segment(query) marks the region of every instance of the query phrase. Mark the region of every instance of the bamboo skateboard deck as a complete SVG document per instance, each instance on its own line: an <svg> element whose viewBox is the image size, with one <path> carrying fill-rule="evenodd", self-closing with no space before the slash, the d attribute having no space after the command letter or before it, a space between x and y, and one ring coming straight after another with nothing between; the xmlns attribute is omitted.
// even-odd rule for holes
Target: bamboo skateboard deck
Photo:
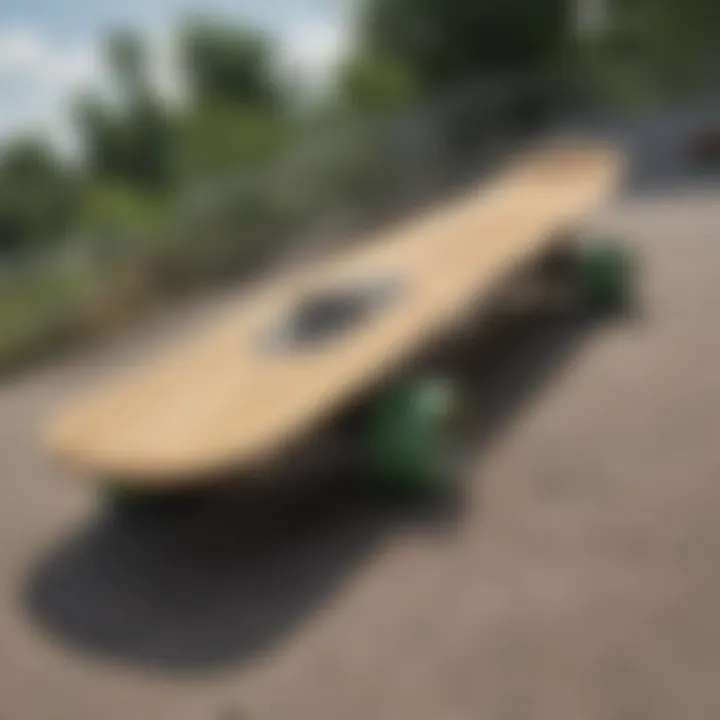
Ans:
<svg viewBox="0 0 720 720"><path fill-rule="evenodd" d="M499 277L542 250L560 232L572 230L612 192L621 171L621 156L610 147L585 144L552 147L515 159L491 182L422 216L392 228L354 249L275 278L249 298L243 297L202 336L192 337L111 385L88 394L54 419L47 435L48 451L74 469L90 476L119 477L132 484L157 487L200 482L220 471L247 466L278 451L396 369L450 326L493 289Z"/></svg>

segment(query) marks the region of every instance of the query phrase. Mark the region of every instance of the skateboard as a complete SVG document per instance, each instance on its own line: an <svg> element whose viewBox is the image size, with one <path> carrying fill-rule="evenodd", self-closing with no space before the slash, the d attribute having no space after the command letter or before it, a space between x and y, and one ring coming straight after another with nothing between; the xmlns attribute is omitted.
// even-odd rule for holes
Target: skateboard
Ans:
<svg viewBox="0 0 720 720"><path fill-rule="evenodd" d="M591 213L613 193L623 172L623 155L610 145L578 142L549 145L514 157L488 181L409 220L401 221L348 250L279 274L248 296L244 294L209 327L72 403L51 419L46 437L47 451L75 475L137 491L160 491L201 486L228 472L238 472L273 458L361 398L364 411L356 426L367 467L378 477L416 487L435 487L447 473L450 419L463 395L450 378L420 377L403 372L413 358L448 333L491 297L501 278L547 254L576 233ZM613 246L578 252L579 261L570 264L584 285L586 302L598 306L622 303L629 278L622 248Z"/></svg>

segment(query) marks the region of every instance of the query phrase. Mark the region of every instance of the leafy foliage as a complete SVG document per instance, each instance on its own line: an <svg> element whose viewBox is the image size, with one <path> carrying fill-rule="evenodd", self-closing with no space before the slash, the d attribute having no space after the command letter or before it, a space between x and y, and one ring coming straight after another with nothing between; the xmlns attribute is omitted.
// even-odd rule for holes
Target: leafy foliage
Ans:
<svg viewBox="0 0 720 720"><path fill-rule="evenodd" d="M389 111L408 104L417 94L417 82L415 74L410 66L386 56L376 54L366 53L353 58L343 70L340 85L341 90L339 99L341 108L348 114L361 117Z"/></svg>
<svg viewBox="0 0 720 720"><path fill-rule="evenodd" d="M279 90L273 79L270 46L263 37L242 28L236 28L206 22L189 24L183 32L182 43L185 70L195 99L200 104L233 103L256 106L275 106L281 101Z"/></svg>
<svg viewBox="0 0 720 720"><path fill-rule="evenodd" d="M432 89L482 73L510 67L530 67L549 62L563 49L567 37L570 0L439 0L370 0L366 12L364 27L364 41L367 48L396 59L414 70L422 81Z"/></svg>
<svg viewBox="0 0 720 720"><path fill-rule="evenodd" d="M284 146L287 135L287 128L283 118L266 110L251 107L214 104L199 108L179 120L177 129L178 139L178 170L183 181L187 184L221 178L257 165L278 152Z"/></svg>
<svg viewBox="0 0 720 720"><path fill-rule="evenodd" d="M0 159L0 251L9 252L25 251L40 247L57 238L58 234L66 231L70 228L78 198L76 179L61 164L46 145L39 140L27 138L8 147Z"/></svg>

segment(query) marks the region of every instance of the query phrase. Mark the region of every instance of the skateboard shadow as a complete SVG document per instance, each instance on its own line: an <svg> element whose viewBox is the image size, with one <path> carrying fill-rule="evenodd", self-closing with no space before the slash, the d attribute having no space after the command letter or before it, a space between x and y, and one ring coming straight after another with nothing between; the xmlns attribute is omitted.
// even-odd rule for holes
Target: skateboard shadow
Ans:
<svg viewBox="0 0 720 720"><path fill-rule="evenodd" d="M32 567L21 597L28 616L46 632L67 645L129 665L169 672L203 674L246 662L260 654L271 653L305 621L320 614L341 587L374 561L396 532L452 532L464 520L462 497L441 505L387 503L369 495L361 478L331 478L322 482L295 485L296 491L288 496L223 498L192 517L132 526L101 512ZM532 396L564 372L595 325L578 317L533 317L486 325L481 338L462 337L449 351L433 361L451 365L463 378L472 412L472 443L481 460L484 449L520 414Z"/></svg>

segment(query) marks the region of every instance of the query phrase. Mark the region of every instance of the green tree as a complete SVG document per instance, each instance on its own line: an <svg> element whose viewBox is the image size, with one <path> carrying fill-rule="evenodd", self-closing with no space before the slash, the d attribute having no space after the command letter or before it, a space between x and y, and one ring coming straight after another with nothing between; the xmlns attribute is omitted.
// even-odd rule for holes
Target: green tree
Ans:
<svg viewBox="0 0 720 720"><path fill-rule="evenodd" d="M715 0L606 0L607 28L601 36L575 49L574 70L583 83L583 92L601 102L622 107L647 107L663 100L687 98L707 90L708 83L716 83L716 61L720 44L720 4Z"/></svg>
<svg viewBox="0 0 720 720"><path fill-rule="evenodd" d="M270 46L265 38L246 29L205 22L188 24L183 31L181 44L184 66L191 90L196 101L201 104L239 104L257 106L273 106L279 104L281 93L273 76Z"/></svg>
<svg viewBox="0 0 720 720"><path fill-rule="evenodd" d="M150 191L165 190L172 178L175 154L171 119L163 104L154 91L148 77L146 51L140 39L128 31L112 34L107 42L106 55L120 97L120 107L112 109L96 98L84 97L77 102L76 116L85 137L88 164L96 177L113 182L124 181Z"/></svg>
<svg viewBox="0 0 720 720"><path fill-rule="evenodd" d="M610 5L614 28L614 36L621 39L641 52L657 55L694 52L720 49L720 4L715 0L614 0Z"/></svg>
<svg viewBox="0 0 720 720"><path fill-rule="evenodd" d="M180 48L183 66L193 102L178 121L178 146L180 175L186 181L210 178L238 172L268 160L285 146L289 133L289 119L283 99L283 90L279 85L273 69L271 46L265 37L243 27L231 27L205 21L188 23L181 34Z"/></svg>
<svg viewBox="0 0 720 720"><path fill-rule="evenodd" d="M341 104L351 112L362 116L390 110L407 104L417 93L417 82L413 73L407 65L376 54L365 53L353 58L343 69L339 83Z"/></svg>
<svg viewBox="0 0 720 720"><path fill-rule="evenodd" d="M284 119L276 114L257 108L215 104L199 106L178 121L178 168L182 179L190 183L215 178L260 165L278 153L286 144L288 133Z"/></svg>
<svg viewBox="0 0 720 720"><path fill-rule="evenodd" d="M76 216L78 195L76 180L44 143L35 138L24 138L10 145L0 157L0 250L7 252L21 252L48 245L58 240L61 235L69 231Z"/></svg>
<svg viewBox="0 0 720 720"><path fill-rule="evenodd" d="M100 100L90 95L84 95L75 102L75 118L77 125L81 128L84 145L85 160L92 175L97 178L124 178L127 173L128 140L126 128L120 117L105 106Z"/></svg>
<svg viewBox="0 0 720 720"><path fill-rule="evenodd" d="M405 64L431 89L481 73L512 68L535 68L555 60L563 50L568 38L571 0L431 0L369 0L365 13L362 33L364 49L387 56Z"/></svg>

